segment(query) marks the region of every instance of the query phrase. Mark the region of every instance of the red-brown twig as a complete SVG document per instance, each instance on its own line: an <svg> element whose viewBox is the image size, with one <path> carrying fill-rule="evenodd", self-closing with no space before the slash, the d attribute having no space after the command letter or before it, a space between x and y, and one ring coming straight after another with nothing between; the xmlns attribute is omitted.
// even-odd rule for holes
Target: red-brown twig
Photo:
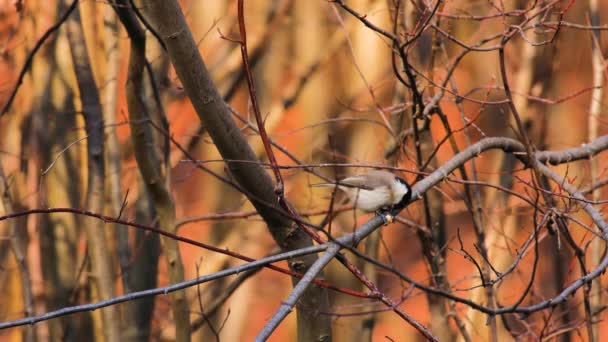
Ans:
<svg viewBox="0 0 608 342"><path fill-rule="evenodd" d="M243 6L244 0L238 0L238 17L240 36L240 40L237 42L240 44L245 73L250 95L250 98L254 113L258 127L260 136L268 158L271 164L277 183L275 190L276 194L281 198L284 196L284 186L282 177L280 171L276 166L277 164L275 156L269 141L257 100L256 92L248 56L246 31Z"/></svg>
<svg viewBox="0 0 608 342"><path fill-rule="evenodd" d="M156 227L142 224L136 222L119 219L82 209L74 208L40 208L38 209L33 209L16 212L6 215L0 216L0 221L22 217L37 214L71 213L96 218L108 223L113 223L121 225L128 226L162 235L178 241L205 249L214 252L230 256L245 261L252 262L257 260L224 248L220 248L181 236L177 235ZM317 285L340 292L362 298L370 298L370 295L361 292L334 286L327 282L316 279L314 281ZM273 265L264 266L275 271L295 277L301 278L302 274L295 272Z"/></svg>

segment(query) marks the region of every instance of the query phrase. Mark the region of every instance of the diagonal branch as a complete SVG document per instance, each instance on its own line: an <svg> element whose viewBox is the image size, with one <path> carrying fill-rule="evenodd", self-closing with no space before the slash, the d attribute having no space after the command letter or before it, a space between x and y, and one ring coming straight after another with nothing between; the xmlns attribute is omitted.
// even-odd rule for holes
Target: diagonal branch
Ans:
<svg viewBox="0 0 608 342"><path fill-rule="evenodd" d="M26 75L32 64L34 57L44 44L49 37L58 30L67 20L72 12L77 8L78 0L74 0L66 10L59 20L45 32L35 45L31 52L29 53L23 66L18 76L16 84L11 92L7 101L0 112L0 118L9 111L12 104L16 97L18 91Z"/></svg>
<svg viewBox="0 0 608 342"><path fill-rule="evenodd" d="M97 303L71 307L28 318L0 323L0 329L30 324L73 313L98 309L107 306L143 297L164 294L191 286L248 270L265 266L278 271L279 269L269 263L281 260L295 258L299 256L325 251L328 256L319 259L319 267L314 266L314 273L325 264L325 259L331 255L336 256L340 249L355 246L383 224L381 218L374 217L354 232L343 236L331 242L294 250L255 261L251 259L249 263L192 280L161 288L128 294ZM565 301L576 291L587 283L601 275L608 267L608 253L597 267L575 281L556 296L533 305L522 307L513 305L496 309L487 307L465 298L459 297L449 292L422 284L399 272L394 268L371 259L366 260L393 273L421 290L443 296L491 316L513 313L528 314L553 307ZM535 153L539 171L557 183L575 199L591 217L602 233L604 241L608 240L608 225L604 220L600 212L590 204L583 194L542 163L558 163L588 158L608 148L608 136L603 136L581 147L557 151L543 151ZM527 158L524 145L514 139L497 137L499 138L485 138L463 150L441 167L413 186L414 200L443 180L461 165L474 158L483 152L493 149L499 149L507 153L513 153L523 158ZM0 221L37 213L69 212L96 217L105 221L118 223L156 232L180 241L206 248L210 247L195 241L142 225L80 210L67 208L40 209L0 216ZM307 277L307 282L301 281L301 287L309 286L314 277ZM214 251L228 253L226 251L213 247ZM376 293L377 298L384 295ZM300 296L299 291L293 296ZM419 331L424 331L422 326Z"/></svg>

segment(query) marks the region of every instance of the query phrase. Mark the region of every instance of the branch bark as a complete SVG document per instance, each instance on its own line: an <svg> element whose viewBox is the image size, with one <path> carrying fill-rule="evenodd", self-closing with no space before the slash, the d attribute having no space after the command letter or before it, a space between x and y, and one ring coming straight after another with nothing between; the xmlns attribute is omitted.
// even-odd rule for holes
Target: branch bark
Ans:
<svg viewBox="0 0 608 342"><path fill-rule="evenodd" d="M219 93L201 57L178 3L174 0L148 1L143 9L151 24L155 27L166 44L171 61L197 113L223 158L227 160L240 160L257 161L255 155L232 118L229 110ZM312 245L311 238L295 226L291 220L280 214L272 180L263 168L255 163L237 163L227 162L228 168L232 175L244 189L246 195L263 218L275 240L283 250L294 250ZM312 284L300 301L298 308L298 337L301 341L324 340L330 339L331 334L329 317L317 314L312 308L322 311L329 308L328 297L325 289ZM292 270L303 273L315 262L316 255L298 257L290 260L289 265Z"/></svg>
<svg viewBox="0 0 608 342"><path fill-rule="evenodd" d="M591 35L592 39L592 56L593 84L594 88L591 95L588 123L588 138L591 141L597 138L600 125L600 121L599 117L601 112L604 80L603 67L604 57L603 59L600 43L600 30L594 30ZM599 277L592 285L590 299L592 312L599 312L603 304L603 294L601 280ZM600 264L603 252L602 240L594 239L592 246L592 251L591 260L592 264ZM599 0L589 0L591 26L600 24ZM598 159L594 158L590 160L590 167L591 187L597 182L599 165ZM599 324L593 325L593 342L597 341L600 335ZM592 193L592 199L596 201L600 199L600 189L595 189Z"/></svg>
<svg viewBox="0 0 608 342"><path fill-rule="evenodd" d="M161 158L154 143L153 133L149 122L151 118L142 95L144 94L144 73L146 62L145 51L146 41L144 32L127 2L123 0L114 6L119 18L125 27L129 35L131 43L127 87L127 101L129 112L129 122L135 157L144 182L157 212L161 229L174 233L176 229L175 223L176 219L174 200L169 189L166 175L167 169L164 175L161 168ZM176 333L176 340L182 342L190 341L191 331L188 300L184 291L177 291L172 294L172 307ZM169 276L170 283L178 283L184 281L184 269L177 240L162 236L162 240Z"/></svg>
<svg viewBox="0 0 608 342"><path fill-rule="evenodd" d="M85 208L95 212L103 212L105 199L104 194L105 171L104 158L104 124L99 97L83 35L79 9L76 9L67 24L70 47L77 82L80 95L82 110L85 121L85 129L88 136L87 143L87 159L88 175ZM98 220L88 219L84 222L94 278L101 299L108 299L114 297L113 274L104 229L104 223ZM102 311L104 335L108 341L120 341L119 313L117 307L108 307Z"/></svg>
<svg viewBox="0 0 608 342"><path fill-rule="evenodd" d="M11 220L8 224L10 239L11 249L17 262L21 282L23 307L25 315L30 315L34 314L34 295L32 290L31 275L26 259L27 237L27 230L23 220ZM0 193L2 205L5 213L9 213L14 212L15 207L20 208L19 203L15 203L14 198L2 165L0 165ZM33 325L23 329L22 338L24 342L35 342L37 338Z"/></svg>
<svg viewBox="0 0 608 342"><path fill-rule="evenodd" d="M172 292L207 281L257 268L287 257L292 258L296 256L328 250L331 245L339 245L341 249L355 246L375 230L382 226L381 218L375 217L351 233L341 237L333 241L287 253L277 255L255 261L246 259L249 263L192 280L162 288L133 293L97 303L65 308L37 316L0 323L0 329L35 323L45 320L66 315L72 313L98 309L106 306L140 298ZM404 275L393 267L368 258L366 260L393 273L421 290L446 297L486 314L493 316L511 313L530 314L545 309L554 307L566 301L576 291L603 273L608 267L608 255L606 255L598 266L582 277L577 279L556 296L528 306L513 305L496 308L485 306L442 290L424 285ZM421 198L420 194L427 191L440 182L460 166L485 151L497 149L518 155L525 160L527 156L524 145L515 139L499 138L486 138L466 148L428 176L414 185L412 189L414 200ZM593 207L580 191L576 189L544 164L537 164L538 168L541 173L554 181L570 194L590 216L600 232L603 241L608 241L608 225L598 210ZM536 152L535 157L539 163L546 163L552 160L566 160L565 155L576 156L576 160L589 158L608 148L608 136L604 136L584 146L561 151L547 152ZM0 221L38 213L69 212L94 217L103 221L111 221L112 218L73 209L36 209L0 217ZM169 236L172 234L157 231L139 224L127 222L121 222L141 229L150 230ZM201 243L181 237L173 236L173 238L202 247ZM332 247L331 253L337 255L336 247Z"/></svg>

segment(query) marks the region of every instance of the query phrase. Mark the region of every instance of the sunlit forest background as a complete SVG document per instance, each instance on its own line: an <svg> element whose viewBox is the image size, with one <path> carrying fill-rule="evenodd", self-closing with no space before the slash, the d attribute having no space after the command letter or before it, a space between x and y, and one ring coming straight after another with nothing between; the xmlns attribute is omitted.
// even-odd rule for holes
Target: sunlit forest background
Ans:
<svg viewBox="0 0 608 342"><path fill-rule="evenodd" d="M327 265L314 288L328 303L301 300L269 338L273 341L295 341L317 336L320 341L414 341L426 338L397 312L404 312L440 341L599 340L608 333L605 264L608 231L588 212L606 209L606 144L573 162L567 156L549 166L562 181L547 176L542 165L524 162L533 152L581 147L608 134L607 97L604 87L608 74L608 0L485 1L387 0L245 0L239 17L239 0L179 0L186 26L179 28L180 17L166 10L175 0L116 1L68 0L0 0L0 216L0 322L8 322L213 274L255 259L303 247L290 245L290 232L277 234L271 221L251 199L258 186L243 183L248 173L263 168L263 178L283 185L276 192L302 220L316 225L324 242L351 233L372 217L346 202L330 189L311 185L382 167L415 184L475 143L491 137L515 139L526 149L480 151L414 200L392 224L380 228L343 255L398 308L390 308L336 258ZM255 268L175 291L126 301L96 310L84 310L0 330L0 341L252 341L290 295L296 277L267 268ZM258 161L226 156L233 140L217 140L225 133L247 142ZM205 118L216 115L216 109L229 109L218 117L234 121L238 128L226 133ZM493 315L478 309L472 302L493 310L511 306L533 308L526 313L513 310ZM304 273L296 262L279 261L272 265ZM197 72L199 54L210 79ZM243 61L243 32L246 36L248 68ZM556 303L535 309L533 305L555 299ZM306 237L299 222L290 227ZM562 295L571 284L577 291ZM184 43L191 36L195 50ZM597 269L598 278L584 278ZM262 124L268 139L259 137Z"/></svg>

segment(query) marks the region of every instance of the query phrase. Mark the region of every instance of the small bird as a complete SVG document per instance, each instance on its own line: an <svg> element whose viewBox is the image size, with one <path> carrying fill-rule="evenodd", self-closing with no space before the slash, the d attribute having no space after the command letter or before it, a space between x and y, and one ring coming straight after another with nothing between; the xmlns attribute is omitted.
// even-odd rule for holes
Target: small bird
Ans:
<svg viewBox="0 0 608 342"><path fill-rule="evenodd" d="M335 186L340 190L345 193L351 203L357 208L367 212L376 212L383 220L385 224L392 223L394 216L398 211L404 208L411 198L411 189L408 183L403 179L389 172L381 170L374 170L367 173L358 175L354 175L340 180L335 183L329 183L315 184L314 186L328 187Z"/></svg>

